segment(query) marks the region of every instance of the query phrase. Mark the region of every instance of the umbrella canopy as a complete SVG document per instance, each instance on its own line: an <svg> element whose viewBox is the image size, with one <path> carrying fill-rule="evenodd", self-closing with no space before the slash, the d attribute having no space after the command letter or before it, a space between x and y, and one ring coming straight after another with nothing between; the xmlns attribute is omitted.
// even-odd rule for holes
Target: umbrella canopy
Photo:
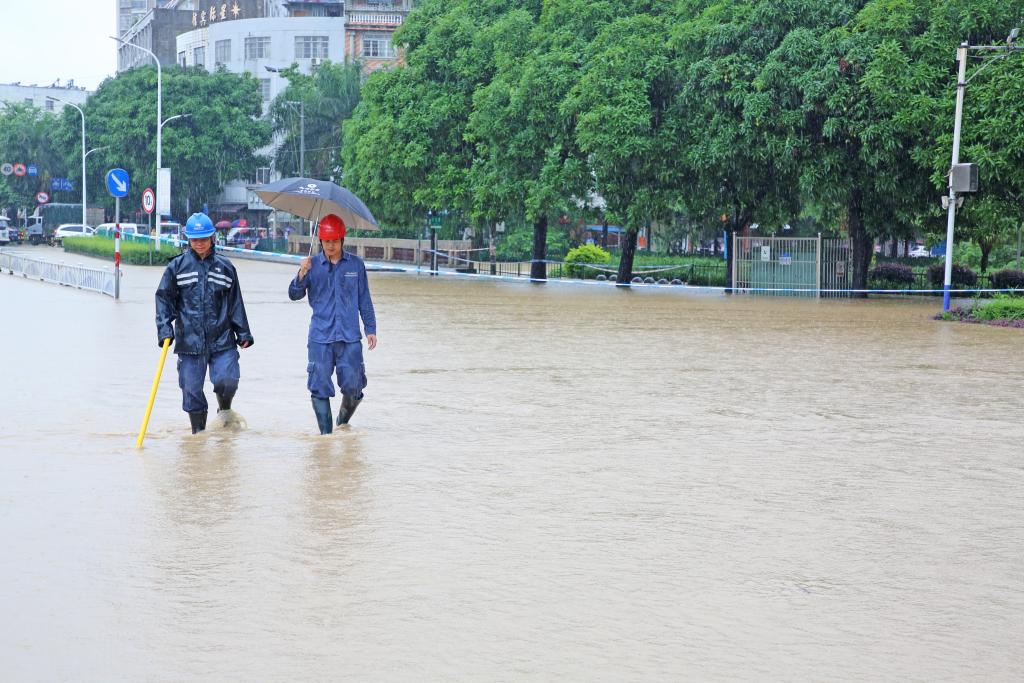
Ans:
<svg viewBox="0 0 1024 683"><path fill-rule="evenodd" d="M378 230L377 223L371 212L361 200L350 191L329 181L298 177L279 180L260 187L255 192L265 204L274 208L317 223L326 214L335 214L341 217L349 229Z"/></svg>
<svg viewBox="0 0 1024 683"><path fill-rule="evenodd" d="M246 219L237 219L231 222L231 227L238 227L243 228L248 226Z"/></svg>
<svg viewBox="0 0 1024 683"><path fill-rule="evenodd" d="M215 228L222 229L231 227L231 222L226 220L221 220L215 224Z"/></svg>

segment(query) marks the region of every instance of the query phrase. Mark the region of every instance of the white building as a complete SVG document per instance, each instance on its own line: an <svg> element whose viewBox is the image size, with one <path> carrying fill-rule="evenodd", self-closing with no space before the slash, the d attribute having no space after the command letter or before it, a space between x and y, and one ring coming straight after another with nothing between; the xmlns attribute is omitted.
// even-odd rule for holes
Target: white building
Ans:
<svg viewBox="0 0 1024 683"><path fill-rule="evenodd" d="M301 72L308 73L324 61L343 63L345 43L345 17L309 16L283 16L277 17L216 21L177 36L177 63L184 67L201 66L210 71L221 68L234 73L250 73L259 80L265 112L273 98L288 87L288 81L277 72L297 62ZM270 169L253 169L249 179L233 180L225 185L216 207L210 207L212 211L228 214L244 209L251 211L271 211L255 194L254 187L273 180ZM272 155L273 147L262 151Z"/></svg>
<svg viewBox="0 0 1024 683"><path fill-rule="evenodd" d="M0 102L9 103L23 103L32 105L45 111L58 112L64 108L64 103L46 99L51 96L81 106L92 93L83 87L74 86L74 80L70 80L62 87L59 80L48 86L40 86L35 84L24 85L19 82L8 84L0 84Z"/></svg>
<svg viewBox="0 0 1024 683"><path fill-rule="evenodd" d="M345 17L274 17L218 22L177 36L177 63L182 66L202 66L211 71L221 67L233 73L251 73L259 80L265 105L287 87L288 81L274 70L286 68L296 62L304 74L324 61L343 62L345 57Z"/></svg>

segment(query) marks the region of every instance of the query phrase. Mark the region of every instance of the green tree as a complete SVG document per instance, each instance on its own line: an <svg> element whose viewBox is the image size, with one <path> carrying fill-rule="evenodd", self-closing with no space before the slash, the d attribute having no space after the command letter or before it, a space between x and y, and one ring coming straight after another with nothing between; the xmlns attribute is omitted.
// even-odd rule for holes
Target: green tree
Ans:
<svg viewBox="0 0 1024 683"><path fill-rule="evenodd" d="M342 153L345 184L362 197L385 222L419 225L428 209L446 209L455 216L473 216L473 187L468 178L475 154L474 146L465 136L475 90L489 83L495 72L494 50L500 35L488 28L521 3L510 0L461 1L425 0L396 34L393 42L406 45L405 66L371 75L363 87L361 103L346 126Z"/></svg>
<svg viewBox="0 0 1024 683"><path fill-rule="evenodd" d="M846 3L805 0L735 0L723 3L693 1L678 4L679 16L672 33L677 55L675 67L681 81L676 103L683 154L688 171L685 184L680 186L680 205L689 216L707 226L727 227L730 246L735 235L750 225L779 226L800 216L801 199L799 167L802 144L803 112L794 110L795 97L781 92L799 73L774 71L765 75L766 65L791 35L814 34L842 24L852 13ZM728 282L732 279L731 260L727 262Z"/></svg>
<svg viewBox="0 0 1024 683"><path fill-rule="evenodd" d="M361 68L358 60L342 63L325 62L311 74L301 74L295 64L281 73L289 82L288 87L273 100L268 113L275 133L282 141L275 154L276 169L285 175L299 176L303 174L299 164L303 155L300 146L303 135L305 140L305 176L323 179L340 178L340 154L342 145L344 121L350 118L360 100ZM301 102L304 119L304 132L300 127L300 108L290 102Z"/></svg>
<svg viewBox="0 0 1024 683"><path fill-rule="evenodd" d="M196 210L204 203L214 203L223 185L233 179L250 177L255 169L267 163L256 151L270 143L270 125L261 119L262 103L258 81L249 74L240 75L221 71L210 73L200 68L171 67L163 70L163 116L165 120L177 114L190 114L188 118L165 125L162 132L162 163L172 171L172 210L177 217ZM88 146L105 148L89 157L89 196L105 203L109 212L114 206L104 184L104 171L114 167L126 168L133 180L132 198L138 198L143 187L155 183L156 99L156 70L150 66L125 72L104 81L85 105ZM62 137L65 166L73 170L80 161L79 137L67 134ZM70 130L79 125L77 112L69 108L63 112L64 125Z"/></svg>
<svg viewBox="0 0 1024 683"><path fill-rule="evenodd" d="M54 175L53 170L60 167L51 139L57 126L57 117L31 105L20 103L9 103L0 108L0 163L21 163L35 165L40 172L35 176L0 175L0 209L6 208L10 217L14 218L18 209L30 211L36 206L35 194L40 191L49 191L49 178Z"/></svg>
<svg viewBox="0 0 1024 683"><path fill-rule="evenodd" d="M475 214L486 221L522 216L533 225L532 278L546 278L545 262L549 242L548 227L551 216L575 212L593 188L593 179L585 156L576 141L576 113L563 106L586 60L586 47L599 30L616 15L610 3L575 0L556 0L546 3L538 18L537 7L511 12L494 25L500 39L495 50L496 73L491 82L476 91L466 137L476 145L471 177Z"/></svg>
<svg viewBox="0 0 1024 683"><path fill-rule="evenodd" d="M638 232L653 221L670 216L681 173L678 117L674 116L672 96L677 90L676 74L673 68L667 18L639 11L636 15L616 19L603 28L591 45L587 55L587 62L565 106L577 119L576 140L588 158L598 192L605 200L608 213L620 220L626 229L617 278L620 284L630 283Z"/></svg>

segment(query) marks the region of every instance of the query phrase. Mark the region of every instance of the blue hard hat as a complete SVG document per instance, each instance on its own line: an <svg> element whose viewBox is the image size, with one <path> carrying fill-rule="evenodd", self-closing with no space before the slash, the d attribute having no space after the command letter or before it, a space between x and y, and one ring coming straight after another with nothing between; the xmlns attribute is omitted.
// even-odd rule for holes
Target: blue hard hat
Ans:
<svg viewBox="0 0 1024 683"><path fill-rule="evenodd" d="M184 231L187 239L211 237L215 234L215 228L210 218L204 213L193 213L187 220Z"/></svg>

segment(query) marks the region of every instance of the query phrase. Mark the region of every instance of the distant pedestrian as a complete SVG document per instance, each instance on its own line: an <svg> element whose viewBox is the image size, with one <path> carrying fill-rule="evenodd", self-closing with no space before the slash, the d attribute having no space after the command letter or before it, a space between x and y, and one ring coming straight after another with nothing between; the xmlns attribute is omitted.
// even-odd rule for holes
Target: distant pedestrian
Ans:
<svg viewBox="0 0 1024 683"><path fill-rule="evenodd" d="M375 313L369 290L365 266L360 258L344 251L345 224L340 217L330 214L321 219L318 231L323 253L302 260L299 271L287 289L290 299L295 301L307 296L312 312L308 336L308 390L321 434L329 434L333 431L330 398L336 396L332 376L336 375L342 398L336 425L348 423L363 397L363 390L367 384L363 359L360 326L361 317L369 351L377 344Z"/></svg>
<svg viewBox="0 0 1024 683"><path fill-rule="evenodd" d="M189 218L184 228L190 247L169 262L156 293L156 320L158 341L162 344L168 338L175 341L174 351L178 356L177 368L183 396L183 410L189 414L193 434L205 430L209 405L202 388L208 371L218 402L218 412L229 410L240 380L239 353L236 347L247 348L254 343L249 327L235 266L226 258L214 252L215 227L205 213L196 213Z"/></svg>

